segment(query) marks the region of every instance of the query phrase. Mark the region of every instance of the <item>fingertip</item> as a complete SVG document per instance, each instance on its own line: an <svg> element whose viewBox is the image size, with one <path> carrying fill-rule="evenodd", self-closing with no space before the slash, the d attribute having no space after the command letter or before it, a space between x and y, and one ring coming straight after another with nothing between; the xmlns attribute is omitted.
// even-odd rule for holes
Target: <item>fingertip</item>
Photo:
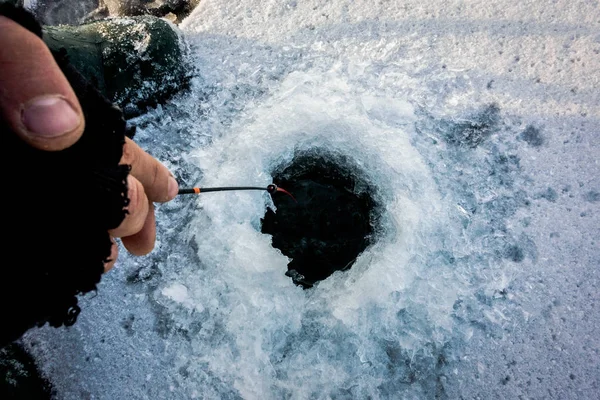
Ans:
<svg viewBox="0 0 600 400"><path fill-rule="evenodd" d="M17 136L33 147L49 151L62 150L74 144L82 135L85 125L83 113L77 97L68 81L55 61L52 54L44 42L34 34L10 19L0 16L0 97L0 112Z"/></svg>
<svg viewBox="0 0 600 400"><path fill-rule="evenodd" d="M129 203L126 209L127 212L124 219L119 226L108 231L114 237L122 238L136 234L142 229L146 222L149 211L149 201L142 185L134 176L130 175L127 178L128 189L127 196L129 200Z"/></svg>
<svg viewBox="0 0 600 400"><path fill-rule="evenodd" d="M179 190L179 186L178 183L172 175L168 179L168 186L167 201L173 200L177 195Z"/></svg>
<svg viewBox="0 0 600 400"><path fill-rule="evenodd" d="M156 225L154 209L154 205L149 201L149 210L144 225L140 231L132 235L120 239L128 252L136 256L141 256L146 255L151 252L154 248L156 240Z"/></svg>
<svg viewBox="0 0 600 400"><path fill-rule="evenodd" d="M137 144L133 140L126 138L122 157L120 163L123 164L131 165L131 174L141 182L150 201L163 203L174 199L177 195L179 187L177 182L167 167L145 151Z"/></svg>
<svg viewBox="0 0 600 400"><path fill-rule="evenodd" d="M61 95L45 95L34 98L22 106L21 113L21 117L22 129L19 130L25 140L35 147L44 150L52 151L61 150L71 146L80 138L84 130L84 120L81 109L77 106L72 104L68 99Z"/></svg>

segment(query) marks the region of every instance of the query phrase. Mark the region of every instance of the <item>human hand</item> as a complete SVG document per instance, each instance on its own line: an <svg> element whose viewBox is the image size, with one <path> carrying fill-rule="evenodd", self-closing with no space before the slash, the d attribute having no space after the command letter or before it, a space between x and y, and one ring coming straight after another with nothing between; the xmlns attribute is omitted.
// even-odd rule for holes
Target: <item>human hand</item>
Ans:
<svg viewBox="0 0 600 400"><path fill-rule="evenodd" d="M0 113L20 139L35 148L46 151L59 151L68 148L78 141L84 131L85 123L81 107L77 97L44 42L38 37L10 19L0 16ZM110 261L105 264L105 272L113 267L118 256L118 249L115 239L120 238L126 249L132 254L141 255L148 253L153 249L155 241L155 219L153 202L165 202L174 198L178 190L177 182L163 165L144 151L130 139L126 139L120 163L131 165L131 172L128 178L128 196L130 202L127 208L128 213L120 225L109 232L112 242Z"/></svg>

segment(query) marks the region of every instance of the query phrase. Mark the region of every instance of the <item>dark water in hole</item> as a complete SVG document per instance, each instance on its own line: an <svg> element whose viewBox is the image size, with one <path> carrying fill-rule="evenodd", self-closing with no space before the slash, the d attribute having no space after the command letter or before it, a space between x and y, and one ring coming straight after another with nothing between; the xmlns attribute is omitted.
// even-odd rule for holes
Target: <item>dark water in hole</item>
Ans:
<svg viewBox="0 0 600 400"><path fill-rule="evenodd" d="M295 158L290 165L274 173L273 182L293 194L298 203L292 201L288 196L280 195L272 196L277 211L269 208L262 220L262 232L272 235L272 244L293 260L288 265L288 275L298 284L306 288L326 278L336 271L349 269L358 255L372 243L376 214L376 203L372 196L373 191L363 182L359 182L356 173L346 160L339 158L334 159L320 155L303 155ZM366 188L358 192L357 187Z"/></svg>

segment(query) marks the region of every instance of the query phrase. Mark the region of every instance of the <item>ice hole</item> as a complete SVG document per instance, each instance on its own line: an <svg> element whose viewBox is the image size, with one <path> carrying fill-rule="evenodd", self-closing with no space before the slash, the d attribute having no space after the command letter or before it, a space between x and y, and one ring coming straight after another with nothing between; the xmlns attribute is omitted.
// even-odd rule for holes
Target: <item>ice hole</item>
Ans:
<svg viewBox="0 0 600 400"><path fill-rule="evenodd" d="M262 221L262 233L272 234L272 245L291 259L286 273L297 284L307 288L311 287L317 282L325 279L335 272L349 269L357 258L374 240L379 208L374 198L373 188L360 176L360 171L347 157L322 154L302 154L295 157L292 162L273 171L273 182L293 194L297 203L287 196L279 194L272 196L276 211L269 207Z"/></svg>

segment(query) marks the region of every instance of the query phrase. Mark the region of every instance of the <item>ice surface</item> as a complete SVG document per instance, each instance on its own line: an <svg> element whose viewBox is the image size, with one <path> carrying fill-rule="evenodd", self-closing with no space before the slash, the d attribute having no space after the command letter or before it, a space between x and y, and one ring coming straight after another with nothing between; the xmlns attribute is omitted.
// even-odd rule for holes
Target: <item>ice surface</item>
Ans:
<svg viewBox="0 0 600 400"><path fill-rule="evenodd" d="M599 240L600 146L600 8L597 1L524 2L520 1L247 1L205 0L181 26L199 73L190 92L137 119L139 143L173 170L189 186L269 184L272 170L290 161L297 150L320 149L347 157L361 178L377 188L376 199L384 208L375 244L365 251L350 271L338 272L308 291L298 288L284 275L288 261L260 231L260 221L271 198L260 192L211 193L178 199L158 208L158 248L148 257L134 258L122 252L119 265L104 278L96 296L85 300L79 322L69 329L42 328L29 333L25 339L62 399L195 398L294 399L499 398L595 398L600 390Z"/></svg>

